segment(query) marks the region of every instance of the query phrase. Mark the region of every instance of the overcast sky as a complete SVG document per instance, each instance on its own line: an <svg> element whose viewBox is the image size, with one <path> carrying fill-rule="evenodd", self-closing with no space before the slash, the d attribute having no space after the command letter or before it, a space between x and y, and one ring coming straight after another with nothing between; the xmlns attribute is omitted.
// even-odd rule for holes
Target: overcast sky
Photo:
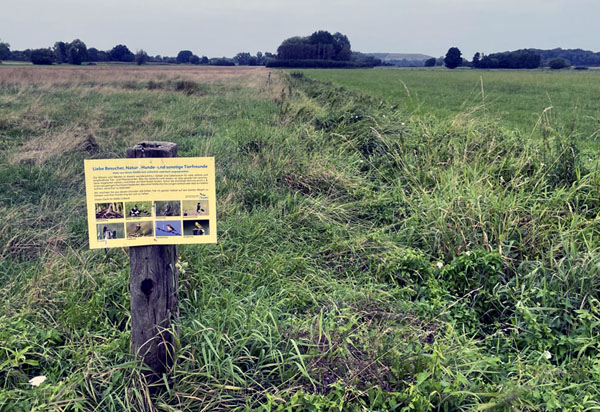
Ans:
<svg viewBox="0 0 600 412"><path fill-rule="evenodd" d="M274 52L283 39L298 35L308 35L317 30L339 31L349 37L353 50L367 52L423 53L434 56L444 55L449 47L457 46L469 60L477 50L487 53L524 48L579 48L600 51L600 0L313 0L218 0L2 0L0 20L0 39L11 44L11 50L52 46L56 40L70 41L78 37L90 47L106 50L118 44L125 44L134 52L142 48L152 55L176 55L179 50L188 49L201 56L232 56L241 51L267 51Z"/></svg>

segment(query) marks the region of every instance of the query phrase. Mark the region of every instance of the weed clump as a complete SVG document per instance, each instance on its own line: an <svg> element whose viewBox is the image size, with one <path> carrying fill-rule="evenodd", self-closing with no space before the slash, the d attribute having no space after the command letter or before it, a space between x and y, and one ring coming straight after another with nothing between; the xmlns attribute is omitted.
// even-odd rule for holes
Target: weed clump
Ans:
<svg viewBox="0 0 600 412"><path fill-rule="evenodd" d="M180 80L175 83L175 88L174 88L176 91L185 93L186 95L203 94L203 92L202 87L198 84L197 83L185 80Z"/></svg>

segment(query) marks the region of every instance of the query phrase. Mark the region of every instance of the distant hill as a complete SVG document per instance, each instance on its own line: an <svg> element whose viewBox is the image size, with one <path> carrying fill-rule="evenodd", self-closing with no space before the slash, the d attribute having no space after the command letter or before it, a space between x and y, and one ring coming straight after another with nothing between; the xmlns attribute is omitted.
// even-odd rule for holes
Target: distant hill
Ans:
<svg viewBox="0 0 600 412"><path fill-rule="evenodd" d="M381 59L385 64L389 64L406 67L423 66L426 60L432 57L427 55L416 53L365 53L368 55L377 58Z"/></svg>

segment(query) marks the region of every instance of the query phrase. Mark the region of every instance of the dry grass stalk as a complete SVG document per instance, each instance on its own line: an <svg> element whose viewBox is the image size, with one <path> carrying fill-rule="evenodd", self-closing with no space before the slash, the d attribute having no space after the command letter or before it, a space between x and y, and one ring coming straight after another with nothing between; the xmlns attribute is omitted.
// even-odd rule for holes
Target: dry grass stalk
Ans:
<svg viewBox="0 0 600 412"><path fill-rule="evenodd" d="M37 164L41 164L53 157L72 152L94 152L99 147L93 134L84 128L78 126L74 126L62 130L56 133L47 133L33 138L20 147L18 151L9 159L9 163L13 165L23 162Z"/></svg>

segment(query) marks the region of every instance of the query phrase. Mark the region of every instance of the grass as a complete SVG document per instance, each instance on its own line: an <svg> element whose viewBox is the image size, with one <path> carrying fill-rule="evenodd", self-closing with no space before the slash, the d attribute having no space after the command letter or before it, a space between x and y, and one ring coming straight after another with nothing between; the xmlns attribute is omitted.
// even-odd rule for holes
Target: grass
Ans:
<svg viewBox="0 0 600 412"><path fill-rule="evenodd" d="M526 136L539 127L540 116L548 108L556 127L562 128L561 133L570 134L582 140L597 140L600 132L600 114L595 103L595 97L600 91L600 73L596 71L577 72L573 71L509 70L477 70L459 69L454 71L425 69L362 69L349 71L339 70L311 70L304 72L312 78L327 81L365 93L375 98L397 103L403 109L419 115L434 115L439 118L446 119L466 113L485 112L507 128L518 130Z"/></svg>
<svg viewBox="0 0 600 412"><path fill-rule="evenodd" d="M554 117L542 116L536 138L498 122L489 116L466 113L448 118L423 115L408 105L315 81L300 73L278 73L273 85L267 85L265 70L217 72L164 70L104 73L94 82L95 68L29 74L0 67L0 194L0 409L15 411L140 411L257 410L261 411L464 410L593 410L600 407L598 335L600 276L598 254L598 170ZM87 245L82 159L124 157L125 149L141 140L176 141L180 156L212 156L216 157L219 244L179 247L180 315L176 363L161 389L153 391L144 378L143 369L129 353L128 256L123 250L89 251ZM26 382L37 374L49 377L36 389Z"/></svg>

